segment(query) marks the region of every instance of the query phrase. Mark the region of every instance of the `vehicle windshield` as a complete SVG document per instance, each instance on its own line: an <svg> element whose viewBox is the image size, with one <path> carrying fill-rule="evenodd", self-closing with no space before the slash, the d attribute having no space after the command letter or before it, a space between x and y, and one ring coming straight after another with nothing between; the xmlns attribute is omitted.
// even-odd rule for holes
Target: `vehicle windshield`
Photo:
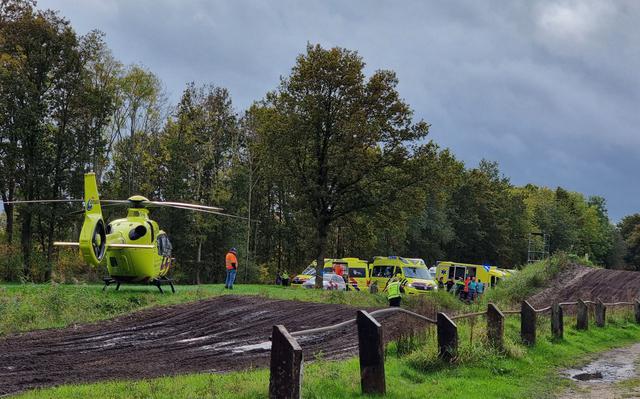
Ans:
<svg viewBox="0 0 640 399"><path fill-rule="evenodd" d="M403 267L404 274L405 278L414 278L428 280L433 280L433 277L426 267Z"/></svg>
<svg viewBox="0 0 640 399"><path fill-rule="evenodd" d="M314 275L316 274L314 266L309 266L300 274L307 275Z"/></svg>

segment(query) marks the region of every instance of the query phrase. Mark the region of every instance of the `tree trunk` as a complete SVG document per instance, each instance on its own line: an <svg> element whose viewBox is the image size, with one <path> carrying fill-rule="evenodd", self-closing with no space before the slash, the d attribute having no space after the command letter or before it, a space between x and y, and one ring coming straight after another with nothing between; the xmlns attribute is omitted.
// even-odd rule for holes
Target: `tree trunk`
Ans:
<svg viewBox="0 0 640 399"><path fill-rule="evenodd" d="M6 224L5 228L7 243L11 245L13 238L13 222L14 224L13 210L14 206L11 204L6 204L6 202L13 200L13 189L10 187L7 195L3 190L2 195L2 199L6 216Z"/></svg>
<svg viewBox="0 0 640 399"><path fill-rule="evenodd" d="M25 278L29 276L30 272L31 238L32 240L31 234L32 214L28 207L25 207L22 220L21 240L21 244L23 257L23 272Z"/></svg>
<svg viewBox="0 0 640 399"><path fill-rule="evenodd" d="M201 284L200 274L201 268L201 262L202 246L202 242L203 241L199 240L198 245L197 257L196 276L196 284L199 285Z"/></svg>
<svg viewBox="0 0 640 399"><path fill-rule="evenodd" d="M248 279L248 269L249 261L250 245L251 223L251 214L252 192L252 187L253 181L252 177L251 166L249 169L248 202L248 214L247 225L246 244L245 265L244 263L245 273L244 283L247 283Z"/></svg>
<svg viewBox="0 0 640 399"><path fill-rule="evenodd" d="M67 118L67 109L65 108L62 116L63 120L61 121L60 128L56 135L56 158L53 166L54 176L54 182L51 194L51 199L59 198L59 192L62 185L62 175L61 166L63 157L64 145L62 138L66 134ZM50 281L52 274L53 264L52 260L53 256L53 243L56 224L57 208L56 204L53 204L49 218L49 222L47 234L46 251L46 262L47 264L44 279L46 281Z"/></svg>
<svg viewBox="0 0 640 399"><path fill-rule="evenodd" d="M323 289L323 275L324 261L329 225L329 224L325 219L321 218L317 224L316 258L316 271L315 288L319 289Z"/></svg>

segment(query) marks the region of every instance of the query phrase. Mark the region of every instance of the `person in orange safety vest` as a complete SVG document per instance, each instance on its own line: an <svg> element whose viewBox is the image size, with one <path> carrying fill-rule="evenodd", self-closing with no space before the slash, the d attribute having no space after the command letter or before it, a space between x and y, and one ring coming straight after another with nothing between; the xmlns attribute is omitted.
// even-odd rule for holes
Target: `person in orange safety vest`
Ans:
<svg viewBox="0 0 640 399"><path fill-rule="evenodd" d="M233 285L236 275L238 265L237 252L236 248L231 248L227 254L225 258L226 268L226 273L225 289L233 289Z"/></svg>

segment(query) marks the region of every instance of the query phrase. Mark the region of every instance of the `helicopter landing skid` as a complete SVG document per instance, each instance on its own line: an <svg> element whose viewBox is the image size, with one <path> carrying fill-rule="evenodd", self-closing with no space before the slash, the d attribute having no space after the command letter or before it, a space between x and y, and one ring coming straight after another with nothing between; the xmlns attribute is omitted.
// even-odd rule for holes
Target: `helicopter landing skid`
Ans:
<svg viewBox="0 0 640 399"><path fill-rule="evenodd" d="M104 277L103 280L105 285L103 287L102 291L106 291L105 290L110 284L115 283L116 285L116 291L119 290L120 286L120 282L119 282L114 279L110 277Z"/></svg>
<svg viewBox="0 0 640 399"><path fill-rule="evenodd" d="M162 289L162 284L166 284L170 285L172 293L175 293L175 289L173 284L173 280L169 278L165 277L161 277L150 281L152 282L149 282L154 285L159 289L160 293L165 293Z"/></svg>
<svg viewBox="0 0 640 399"><path fill-rule="evenodd" d="M165 277L161 277L149 281L149 283L155 286L159 289L160 293L164 293L163 288L162 290L162 285L170 285L172 293L176 292L173 284L173 280L169 278ZM105 291L108 286L112 284L116 284L116 291L120 289L121 282L117 280L110 277L103 277L104 285L102 291Z"/></svg>

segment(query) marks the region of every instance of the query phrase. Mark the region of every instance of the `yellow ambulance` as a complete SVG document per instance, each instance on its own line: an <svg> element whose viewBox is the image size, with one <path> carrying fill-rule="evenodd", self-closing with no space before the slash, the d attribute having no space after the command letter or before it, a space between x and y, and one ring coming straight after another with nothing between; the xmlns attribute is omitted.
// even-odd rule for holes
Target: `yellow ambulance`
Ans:
<svg viewBox="0 0 640 399"><path fill-rule="evenodd" d="M447 261L437 262L436 271L436 279L443 277L444 284L450 279L455 282L459 277L463 280L468 277L475 277L478 282L484 283L486 288L496 286L501 280L509 275L495 266L471 264Z"/></svg>
<svg viewBox="0 0 640 399"><path fill-rule="evenodd" d="M370 265L371 285L375 282L378 286L379 291L384 290L389 280L400 272L400 277L405 281L403 287L405 293L410 294L419 294L437 290L437 284L422 259L412 259L395 256L376 256Z"/></svg>

